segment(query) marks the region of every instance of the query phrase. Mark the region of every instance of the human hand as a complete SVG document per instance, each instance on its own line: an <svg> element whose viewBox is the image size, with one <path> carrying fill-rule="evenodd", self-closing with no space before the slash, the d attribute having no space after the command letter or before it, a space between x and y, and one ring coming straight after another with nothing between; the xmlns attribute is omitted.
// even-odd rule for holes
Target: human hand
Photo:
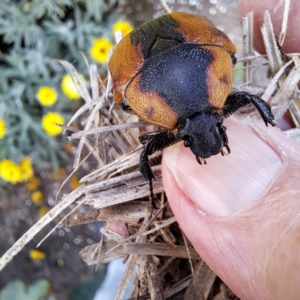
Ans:
<svg viewBox="0 0 300 300"><path fill-rule="evenodd" d="M229 156L224 157L220 155L209 158L206 165L199 166L192 152L180 143L166 149L163 158L163 180L169 202L179 224L202 258L212 269L231 289L239 297L243 299L299 299L300 274L298 270L300 265L299 249L300 243L300 146L293 141L277 128L265 127L262 121L239 120L232 118L225 122L232 152ZM253 9L259 1L243 1L241 7L243 14ZM295 45L287 38L285 43L289 42L288 51L299 51L299 44ZM267 7L260 4L254 16L261 15ZM268 1L270 12L278 1ZM299 3L295 1L291 3L291 13ZM276 17L275 22L282 22Z"/></svg>

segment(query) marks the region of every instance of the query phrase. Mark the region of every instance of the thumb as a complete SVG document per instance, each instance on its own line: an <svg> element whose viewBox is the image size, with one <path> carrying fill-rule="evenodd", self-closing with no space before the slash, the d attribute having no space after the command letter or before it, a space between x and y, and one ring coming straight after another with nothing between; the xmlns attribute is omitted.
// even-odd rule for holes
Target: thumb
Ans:
<svg viewBox="0 0 300 300"><path fill-rule="evenodd" d="M231 289L241 299L296 299L299 295L297 289L300 283L300 262L299 249L300 243L300 146L278 129L267 127L256 122L251 124L244 123L232 118L226 125L232 154L224 157L220 155L209 158L206 165L199 166L192 152L180 143L165 150L163 158L163 176L166 192L173 211L181 227L203 259L212 269Z"/></svg>

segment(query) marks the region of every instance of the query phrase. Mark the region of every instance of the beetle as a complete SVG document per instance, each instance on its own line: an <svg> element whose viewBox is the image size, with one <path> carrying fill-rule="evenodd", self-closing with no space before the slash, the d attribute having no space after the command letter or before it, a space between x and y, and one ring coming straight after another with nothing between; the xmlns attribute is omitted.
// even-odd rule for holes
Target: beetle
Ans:
<svg viewBox="0 0 300 300"><path fill-rule="evenodd" d="M149 21L134 30L122 39L115 49L108 64L112 79L114 101L126 111L134 113L146 121L159 127L159 130L145 134L139 137L144 148L140 156L140 171L149 183L151 204L155 207L154 202L152 182L154 177L148 160L148 156L173 144L183 140L184 146L190 148L199 164L206 163L205 159L217 154L225 154L224 148L230 153L226 131L223 120L245 105L252 103L257 109L266 125L270 124L275 127L273 115L269 104L257 96L242 92L230 93L232 82L233 69L236 62L235 47L228 37L214 26L207 18L184 12L173 12Z"/></svg>

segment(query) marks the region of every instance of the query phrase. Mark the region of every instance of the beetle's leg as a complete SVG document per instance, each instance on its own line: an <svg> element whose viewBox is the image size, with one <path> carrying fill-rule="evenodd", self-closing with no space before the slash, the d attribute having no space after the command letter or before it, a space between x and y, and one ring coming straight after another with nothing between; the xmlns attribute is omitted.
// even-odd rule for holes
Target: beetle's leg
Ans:
<svg viewBox="0 0 300 300"><path fill-rule="evenodd" d="M157 209L156 205L155 205L153 192L152 179L156 179L155 178L151 169L148 158L149 152L149 143L151 142L147 142L144 147L144 149L141 154L140 157L140 171L143 175L145 179L146 180L147 180L149 184L150 196L151 205L156 209Z"/></svg>
<svg viewBox="0 0 300 300"><path fill-rule="evenodd" d="M227 117L235 112L240 108L248 104L253 103L253 104L259 112L265 123L267 127L269 122L273 127L277 124L273 122L274 118L273 114L272 114L270 105L260 98L254 95L249 95L248 93L244 92L238 92L229 96L228 97L222 110L224 118L225 117Z"/></svg>
<svg viewBox="0 0 300 300"><path fill-rule="evenodd" d="M175 133L171 131L160 130L153 132L147 133L139 137L140 142L144 145L144 149L140 156L140 171L143 175L145 179L149 182L150 193L150 197L151 205L156 208L154 201L153 188L152 183L152 179L156 179L153 174L149 163L148 156L159 150L161 150L179 141L180 140Z"/></svg>

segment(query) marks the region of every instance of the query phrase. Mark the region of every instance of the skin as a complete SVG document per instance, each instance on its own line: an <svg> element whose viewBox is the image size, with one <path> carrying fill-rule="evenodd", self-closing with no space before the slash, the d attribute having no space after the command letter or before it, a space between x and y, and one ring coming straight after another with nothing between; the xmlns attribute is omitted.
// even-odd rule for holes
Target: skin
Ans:
<svg viewBox="0 0 300 300"><path fill-rule="evenodd" d="M164 152L162 169L164 184L170 205L180 226L202 258L212 269L230 288L240 299L299 299L300 273L300 258L299 254L300 244L300 146L288 137L278 128L265 127L262 120L237 119L232 116L225 124L232 153L228 156L223 157L219 155L209 158L205 166L198 165L192 152L180 143L168 148ZM263 11L267 9L272 10L278 1L241 1L241 14L253 9L256 27L254 36L258 36L258 32ZM294 42L299 39L299 30L293 30L293 24L298 27L298 22L289 22L289 32L284 43L284 51L300 53L299 44ZM296 18L295 13L300 14L300 1L291 1L291 19ZM279 8L274 15L275 29L280 28L282 8ZM256 47L262 51L259 38L255 43Z"/></svg>

